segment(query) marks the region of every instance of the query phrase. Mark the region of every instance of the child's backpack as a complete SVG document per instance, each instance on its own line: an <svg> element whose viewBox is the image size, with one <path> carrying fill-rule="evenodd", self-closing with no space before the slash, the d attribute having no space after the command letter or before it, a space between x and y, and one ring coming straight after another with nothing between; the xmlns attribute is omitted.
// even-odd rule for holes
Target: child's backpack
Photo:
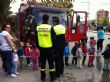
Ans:
<svg viewBox="0 0 110 82"><path fill-rule="evenodd" d="M69 46L67 45L64 50L64 54L65 56L69 56L70 54L69 50Z"/></svg>

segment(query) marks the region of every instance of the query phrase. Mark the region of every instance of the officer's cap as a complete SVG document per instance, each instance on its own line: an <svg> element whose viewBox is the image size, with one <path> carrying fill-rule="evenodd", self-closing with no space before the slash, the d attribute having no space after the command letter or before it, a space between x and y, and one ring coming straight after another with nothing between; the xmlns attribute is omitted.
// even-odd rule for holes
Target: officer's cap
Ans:
<svg viewBox="0 0 110 82"><path fill-rule="evenodd" d="M60 19L56 16L54 16L53 15L52 20L58 20Z"/></svg>

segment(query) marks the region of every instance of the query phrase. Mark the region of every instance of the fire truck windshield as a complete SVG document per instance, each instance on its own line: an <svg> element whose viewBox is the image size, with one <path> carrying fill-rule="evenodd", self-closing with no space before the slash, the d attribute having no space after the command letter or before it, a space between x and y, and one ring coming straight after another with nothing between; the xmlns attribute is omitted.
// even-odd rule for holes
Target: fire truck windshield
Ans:
<svg viewBox="0 0 110 82"><path fill-rule="evenodd" d="M60 24L63 24L65 27L67 24L67 19L66 12L60 12L60 13L56 11L57 12L52 11L54 12L50 11L52 12L48 11L44 12L45 11L38 11L38 10L34 8L33 10L33 14L36 20L36 24L39 25L42 23L42 17L44 14L48 14L49 15L49 19L48 23L53 26L52 21L52 17L55 16L59 17L60 21Z"/></svg>

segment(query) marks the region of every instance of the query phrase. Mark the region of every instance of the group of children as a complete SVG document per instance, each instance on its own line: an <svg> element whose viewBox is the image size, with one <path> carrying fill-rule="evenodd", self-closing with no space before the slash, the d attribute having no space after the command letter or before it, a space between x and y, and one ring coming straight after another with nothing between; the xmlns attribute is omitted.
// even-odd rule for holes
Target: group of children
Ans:
<svg viewBox="0 0 110 82"><path fill-rule="evenodd" d="M89 43L90 47L88 49L87 47L87 43L85 41L81 42L75 42L75 44L71 50L71 54L73 55L72 62L71 64L73 65L73 64L81 68L84 66L85 66L85 62L87 55L88 57L88 67L93 67L94 66L93 62L94 60L96 50L98 53L96 57L96 64L97 64L99 65L95 65L99 67L100 70L102 67L102 63L101 56L102 55L104 59L104 65L103 70L108 71L110 71L110 44L107 44L103 53L101 53L95 49L96 42L94 38L95 37L90 37L90 39ZM68 66L69 66L68 60L70 53L69 45L68 43L64 50L65 60L65 65ZM100 56L99 53L101 54Z"/></svg>
<svg viewBox="0 0 110 82"><path fill-rule="evenodd" d="M95 45L96 45L96 41L95 40L94 37L90 37L90 42L89 43L90 43L90 48L87 48L87 44L86 43L84 40L83 42L75 42L75 44L71 50L71 53L73 55L73 58L72 58L72 64L74 64L77 65L78 67L82 68L82 66L84 66L85 65L85 60L86 60L87 52L89 57L89 59L88 59L88 67L92 67L92 66L95 66L93 65L94 55L95 54ZM66 57L65 57L65 64L67 67L69 64L67 60L68 59L67 56L69 57L69 55L65 55ZM69 46L68 45L66 47L68 47L68 50L67 50L67 48L65 48L64 53L65 54L65 51L68 51L69 52L68 50L69 50ZM70 53L67 53L70 54Z"/></svg>
<svg viewBox="0 0 110 82"><path fill-rule="evenodd" d="M17 71L18 67L18 63L20 63L20 68L23 68L24 67L23 63L24 65L24 59L26 59L27 65L27 66L31 66L31 62L32 62L33 70L38 70L39 68L39 56L40 54L38 48L34 45L31 46L27 41L25 44L22 42L20 42L19 46L16 53L13 53L13 62L12 69L12 73L17 75L20 73Z"/></svg>

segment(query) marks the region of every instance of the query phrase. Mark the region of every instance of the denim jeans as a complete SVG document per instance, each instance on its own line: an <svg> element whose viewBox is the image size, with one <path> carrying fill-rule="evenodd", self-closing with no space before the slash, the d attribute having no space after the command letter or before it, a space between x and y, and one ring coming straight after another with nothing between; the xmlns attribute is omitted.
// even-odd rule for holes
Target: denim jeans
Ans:
<svg viewBox="0 0 110 82"><path fill-rule="evenodd" d="M12 64L12 74L16 74L18 66L18 65L17 61L13 61Z"/></svg>

